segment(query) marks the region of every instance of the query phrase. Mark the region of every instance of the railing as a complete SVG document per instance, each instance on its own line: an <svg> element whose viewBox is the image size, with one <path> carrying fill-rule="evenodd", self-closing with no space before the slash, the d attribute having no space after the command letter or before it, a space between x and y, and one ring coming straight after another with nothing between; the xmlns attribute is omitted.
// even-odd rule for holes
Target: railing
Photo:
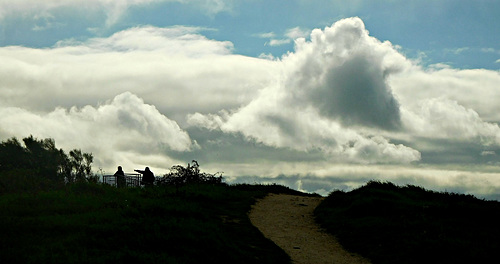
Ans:
<svg viewBox="0 0 500 264"><path fill-rule="evenodd" d="M141 186L141 182L142 176L141 174L127 173L126 172L124 177L125 179L123 188L124 187L137 187ZM102 182L113 186L118 187L119 183L118 178L120 176L110 175L103 175L102 178Z"/></svg>

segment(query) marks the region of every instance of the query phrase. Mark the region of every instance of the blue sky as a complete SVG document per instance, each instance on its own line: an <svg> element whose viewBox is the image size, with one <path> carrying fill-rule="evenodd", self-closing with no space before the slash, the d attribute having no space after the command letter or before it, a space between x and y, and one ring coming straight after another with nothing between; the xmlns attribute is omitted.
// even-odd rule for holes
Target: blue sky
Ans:
<svg viewBox="0 0 500 264"><path fill-rule="evenodd" d="M82 40L97 36L106 36L124 29L140 25L151 25L159 27L182 25L206 28L204 33L207 37L222 41L231 41L234 45L234 52L242 55L255 56L265 53L279 57L285 53L293 50L293 41L279 46L268 45L271 38L258 38L259 34L274 33L274 39L287 39L286 31L297 26L305 32L315 28L323 28L342 18L357 16L363 19L371 35L381 40L388 40L394 44L401 46L403 52L412 58L421 58L425 64L446 63L458 68L475 68L498 69L500 53L500 31L497 26L500 22L500 2L491 0L469 1L465 0L457 1L446 0L432 1L340 1L325 0L307 1L300 0L286 1L254 1L229 1L217 11L210 11L205 5L210 5L210 0L204 5L198 6L196 1L192 4L184 4L170 1L131 6L110 25L105 24L111 14L98 10L93 12L88 10L80 10L69 7L54 8L49 14L27 17L17 14L9 14L0 26L1 37L0 46L19 45L33 47L49 47L64 39L75 39Z"/></svg>
<svg viewBox="0 0 500 264"><path fill-rule="evenodd" d="M112 173L120 164L126 172L149 166L158 175L168 172L171 166L197 160L207 172L223 171L229 182L276 182L301 190L326 194L335 189L349 190L372 180L386 180L401 184L415 184L436 190L458 191L492 199L500 199L500 30L500 1L430 1L306 0L274 1L252 0L44 0L0 0L0 140L16 137L54 138L58 146L67 149L79 148L94 155L94 168Z"/></svg>

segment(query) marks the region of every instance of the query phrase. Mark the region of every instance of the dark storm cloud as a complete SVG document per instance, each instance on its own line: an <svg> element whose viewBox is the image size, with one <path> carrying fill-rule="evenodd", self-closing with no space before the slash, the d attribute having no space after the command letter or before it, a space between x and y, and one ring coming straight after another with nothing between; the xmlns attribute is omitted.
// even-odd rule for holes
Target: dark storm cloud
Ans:
<svg viewBox="0 0 500 264"><path fill-rule="evenodd" d="M381 62L378 62L367 57L358 55L353 57L329 72L326 77L326 82L311 93L311 98L314 104L316 104L324 115L339 119L344 124L348 126L352 125L373 126L385 129L394 129L399 128L401 124L399 106L386 82L383 71L380 66Z"/></svg>

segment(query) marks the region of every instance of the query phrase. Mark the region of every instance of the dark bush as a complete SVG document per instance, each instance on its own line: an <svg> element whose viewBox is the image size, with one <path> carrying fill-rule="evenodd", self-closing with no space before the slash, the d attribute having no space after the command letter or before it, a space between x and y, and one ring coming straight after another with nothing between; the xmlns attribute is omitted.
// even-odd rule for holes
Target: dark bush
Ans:
<svg viewBox="0 0 500 264"><path fill-rule="evenodd" d="M497 261L500 256L498 252L500 231L498 224L500 220L500 203L495 201L487 201L478 199L471 195L451 193L442 193L426 190L420 187L410 185L404 186L397 186L391 183L373 181L355 190L348 192L337 191L330 194L320 206L315 211L316 218L324 228L337 237L343 246L368 258L375 263L492 263Z"/></svg>
<svg viewBox="0 0 500 264"><path fill-rule="evenodd" d="M214 174L205 173L200 171L198 162L194 159L190 165L189 162L186 168L180 165L176 165L172 167L170 172L157 179L157 185L172 185L179 186L187 184L222 184L223 180L222 173L218 172Z"/></svg>

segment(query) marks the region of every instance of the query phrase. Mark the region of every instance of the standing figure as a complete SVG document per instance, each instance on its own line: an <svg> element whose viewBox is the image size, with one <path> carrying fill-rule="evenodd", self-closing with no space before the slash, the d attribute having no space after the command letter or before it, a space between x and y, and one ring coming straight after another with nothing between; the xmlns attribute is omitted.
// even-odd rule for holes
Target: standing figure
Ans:
<svg viewBox="0 0 500 264"><path fill-rule="evenodd" d="M155 177L153 173L149 168L150 167L146 167L144 171L142 170L133 170L140 173L143 175L142 178L141 184L146 185L144 186L149 186L153 185L154 181L155 181Z"/></svg>
<svg viewBox="0 0 500 264"><path fill-rule="evenodd" d="M118 170L116 171L114 175L116 178L117 187L120 188L125 187L126 185L126 180L125 175L123 171L121 166L118 166Z"/></svg>

